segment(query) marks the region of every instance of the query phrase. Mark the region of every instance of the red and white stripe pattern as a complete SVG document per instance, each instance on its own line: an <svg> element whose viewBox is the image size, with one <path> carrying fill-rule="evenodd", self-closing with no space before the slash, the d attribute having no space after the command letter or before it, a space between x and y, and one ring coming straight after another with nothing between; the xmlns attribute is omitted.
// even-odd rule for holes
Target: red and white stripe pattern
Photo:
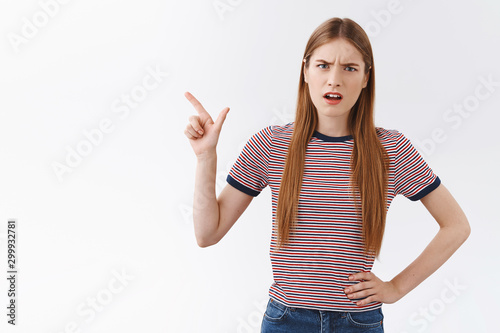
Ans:
<svg viewBox="0 0 500 333"><path fill-rule="evenodd" d="M360 205L359 192L353 198L350 192L349 177L351 173L350 160L354 141L352 136L331 137L315 132L308 145L299 203L296 229L290 233L290 243L284 249L277 251L276 207L286 155L293 129L293 122L283 125L270 125L255 133L248 141L229 172L226 182L247 194L257 196L268 184L271 190L273 226L269 252L273 270L274 281L269 290L269 296L288 306L331 311L366 311L381 307L382 303L376 301L363 306L355 305L356 300L347 298L343 289L360 281L347 281L350 274L371 270L375 257L362 255L361 219L355 210L355 201ZM396 195L401 194L413 201L418 200L439 186L440 181L412 144L401 132L377 127L377 135L390 157L387 210Z"/></svg>

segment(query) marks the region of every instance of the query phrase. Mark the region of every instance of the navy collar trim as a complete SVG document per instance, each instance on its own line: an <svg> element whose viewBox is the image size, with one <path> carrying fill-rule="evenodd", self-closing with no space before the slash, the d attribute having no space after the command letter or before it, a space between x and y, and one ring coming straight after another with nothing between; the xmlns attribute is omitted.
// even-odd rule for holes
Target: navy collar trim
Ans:
<svg viewBox="0 0 500 333"><path fill-rule="evenodd" d="M324 134L320 133L315 130L312 136L324 141L333 142L339 142L348 141L353 139L353 137L352 135L342 136L338 137L328 136Z"/></svg>

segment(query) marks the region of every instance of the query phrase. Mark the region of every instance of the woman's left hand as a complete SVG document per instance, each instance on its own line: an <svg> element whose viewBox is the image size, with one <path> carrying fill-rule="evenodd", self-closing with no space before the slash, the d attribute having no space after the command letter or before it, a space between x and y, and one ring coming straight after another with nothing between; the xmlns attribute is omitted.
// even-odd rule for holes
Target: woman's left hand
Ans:
<svg viewBox="0 0 500 333"><path fill-rule="evenodd" d="M402 296L391 281L385 282L381 280L372 272L360 272L349 275L349 281L361 280L362 282L350 286L344 289L344 291L349 299L365 298L356 302L357 306L365 305L369 303L377 301L390 304L399 300Z"/></svg>

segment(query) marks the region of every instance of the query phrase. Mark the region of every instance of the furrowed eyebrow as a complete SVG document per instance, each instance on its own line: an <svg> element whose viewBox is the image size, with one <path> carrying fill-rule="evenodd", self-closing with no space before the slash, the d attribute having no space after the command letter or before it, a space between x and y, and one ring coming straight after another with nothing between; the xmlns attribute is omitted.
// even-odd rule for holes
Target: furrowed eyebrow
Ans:
<svg viewBox="0 0 500 333"><path fill-rule="evenodd" d="M343 66L357 66L359 67L360 65L356 63L346 63L344 64L340 64ZM330 65L331 64L333 63L330 63L322 59L317 59L316 62L320 62L325 63Z"/></svg>

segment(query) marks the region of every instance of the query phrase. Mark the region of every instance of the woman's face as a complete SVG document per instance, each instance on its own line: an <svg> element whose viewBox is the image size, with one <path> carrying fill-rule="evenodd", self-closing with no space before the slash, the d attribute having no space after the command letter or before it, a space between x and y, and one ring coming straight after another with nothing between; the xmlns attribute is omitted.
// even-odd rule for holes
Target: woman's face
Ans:
<svg viewBox="0 0 500 333"><path fill-rule="evenodd" d="M366 87L370 73L364 74L364 69L365 65L361 53L348 41L342 38L336 38L331 41L317 48L310 57L309 69L304 67L305 80L308 84L309 90L312 101L316 108L319 116L332 117L342 116L346 119L349 112L356 102L361 92L362 88ZM327 92L340 93L342 98L325 97Z"/></svg>

